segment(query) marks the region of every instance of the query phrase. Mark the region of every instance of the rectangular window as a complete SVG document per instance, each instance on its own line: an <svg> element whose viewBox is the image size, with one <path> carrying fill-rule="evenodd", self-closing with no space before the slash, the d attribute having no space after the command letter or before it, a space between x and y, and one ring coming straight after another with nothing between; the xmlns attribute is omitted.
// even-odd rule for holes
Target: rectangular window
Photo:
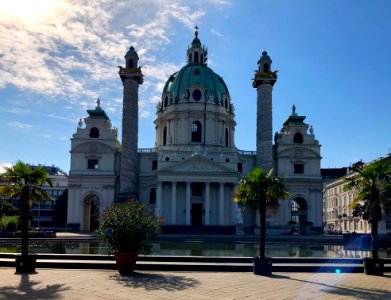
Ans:
<svg viewBox="0 0 391 300"><path fill-rule="evenodd" d="M157 170L157 164L158 166L157 161L158 160L153 160L152 163L152 170Z"/></svg>
<svg viewBox="0 0 391 300"><path fill-rule="evenodd" d="M98 167L98 160L96 159L88 159L88 169L97 169Z"/></svg>
<svg viewBox="0 0 391 300"><path fill-rule="evenodd" d="M238 163L237 166L238 172L242 172L243 168L242 167L242 163Z"/></svg>
<svg viewBox="0 0 391 300"><path fill-rule="evenodd" d="M386 229L391 229L391 220L387 220L386 223Z"/></svg>
<svg viewBox="0 0 391 300"><path fill-rule="evenodd" d="M303 174L304 172L304 165L302 164L294 164L294 173L297 174Z"/></svg>

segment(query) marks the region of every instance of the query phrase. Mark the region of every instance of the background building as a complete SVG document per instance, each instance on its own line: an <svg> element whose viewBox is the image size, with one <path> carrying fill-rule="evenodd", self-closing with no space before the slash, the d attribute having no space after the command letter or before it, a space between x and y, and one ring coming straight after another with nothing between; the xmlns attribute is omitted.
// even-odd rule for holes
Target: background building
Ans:
<svg viewBox="0 0 391 300"><path fill-rule="evenodd" d="M326 232L351 233L349 232L364 233L370 233L371 229L370 224L365 220L360 217L354 217L352 214L353 210L350 206L357 193L353 190L347 191L344 190L345 183L343 179L354 174L347 170L347 174L336 180L327 183L324 188L323 199L323 207L324 223ZM382 211L382 219L379 223L379 233L384 234L391 231L391 213ZM387 155L389 156L378 158L387 161L391 163L391 155ZM363 162L357 162L363 164Z"/></svg>
<svg viewBox="0 0 391 300"><path fill-rule="evenodd" d="M46 183L43 188L52 198L52 200L43 200L33 204L31 209L32 215L32 221L31 226L37 228L43 227L45 228L66 227L66 216L67 198L66 191L68 187L68 179L67 174L56 166L42 166L49 174L49 178L54 180L53 186L51 187ZM12 203L13 207L11 211L7 210L7 214L12 215L19 215L19 198L9 198L5 196L1 197L6 201ZM41 166L31 165L29 166L33 169ZM3 207L1 207L1 211L0 218L3 214ZM0 184L6 184L1 182L0 182Z"/></svg>

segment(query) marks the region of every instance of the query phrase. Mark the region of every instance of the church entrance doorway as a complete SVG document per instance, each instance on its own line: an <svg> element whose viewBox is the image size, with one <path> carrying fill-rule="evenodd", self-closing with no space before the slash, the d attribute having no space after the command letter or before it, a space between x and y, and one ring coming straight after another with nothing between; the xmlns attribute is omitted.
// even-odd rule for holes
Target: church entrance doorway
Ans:
<svg viewBox="0 0 391 300"><path fill-rule="evenodd" d="M191 209L192 215L191 217L192 221L192 226L201 226L202 224L202 204L200 203L193 203L192 206L192 211Z"/></svg>
<svg viewBox="0 0 391 300"><path fill-rule="evenodd" d="M291 219L294 223L295 227L294 225L295 230L298 234L303 235L307 234L307 215L308 211L307 208L308 208L306 200L300 197L299 197L292 199L291 212Z"/></svg>
<svg viewBox="0 0 391 300"><path fill-rule="evenodd" d="M92 194L87 196L86 196L84 200L84 223L83 230L85 231L89 231L91 232L97 230L99 226L99 199L96 195Z"/></svg>

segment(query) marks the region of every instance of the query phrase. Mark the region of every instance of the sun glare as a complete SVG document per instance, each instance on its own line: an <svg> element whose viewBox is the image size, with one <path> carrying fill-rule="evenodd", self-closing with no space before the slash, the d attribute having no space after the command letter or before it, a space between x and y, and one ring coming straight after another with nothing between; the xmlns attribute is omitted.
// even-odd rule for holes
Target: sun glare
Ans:
<svg viewBox="0 0 391 300"><path fill-rule="evenodd" d="M51 14L58 8L62 5L62 1L56 0L0 0L0 18L28 20L35 20L40 18Z"/></svg>

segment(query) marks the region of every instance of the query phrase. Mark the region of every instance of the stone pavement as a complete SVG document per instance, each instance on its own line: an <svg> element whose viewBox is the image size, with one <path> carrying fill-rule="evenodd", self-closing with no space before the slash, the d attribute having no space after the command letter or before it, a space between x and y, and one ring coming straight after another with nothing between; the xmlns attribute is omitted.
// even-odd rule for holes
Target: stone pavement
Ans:
<svg viewBox="0 0 391 300"><path fill-rule="evenodd" d="M251 273L241 272L236 273L214 272L163 272L141 271L132 276L120 276L116 271L108 270L37 269L36 274L15 275L15 268L0 268L0 299L144 299L257 299L391 299L391 273L387 273L384 277L371 276L355 273L351 274L317 273L276 273L270 277L256 276Z"/></svg>

